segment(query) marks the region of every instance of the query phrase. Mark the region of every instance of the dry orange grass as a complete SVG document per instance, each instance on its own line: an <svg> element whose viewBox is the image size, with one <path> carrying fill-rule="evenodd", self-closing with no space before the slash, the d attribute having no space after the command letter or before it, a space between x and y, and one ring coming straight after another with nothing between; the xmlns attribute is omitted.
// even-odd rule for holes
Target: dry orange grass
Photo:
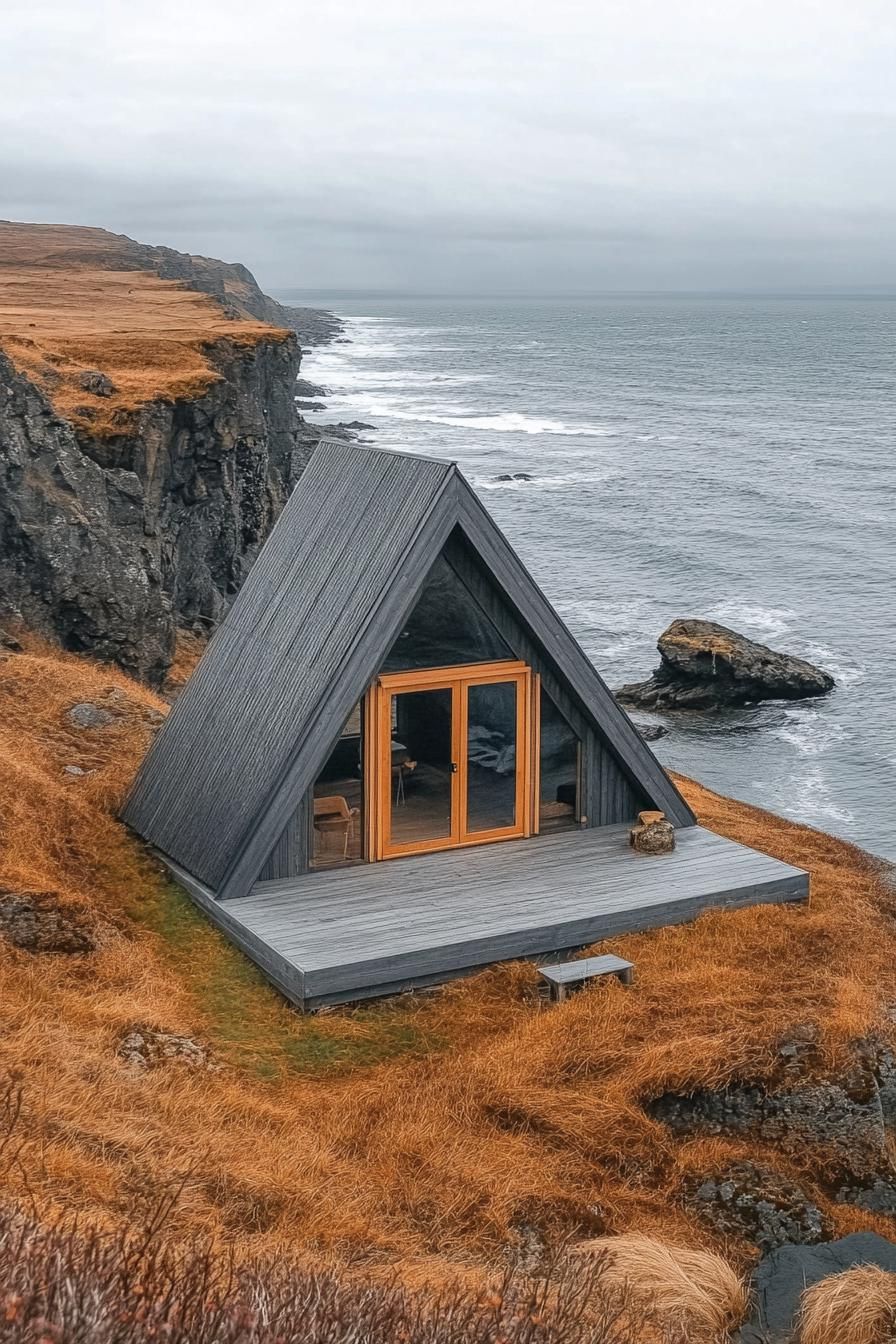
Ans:
<svg viewBox="0 0 896 1344"><path fill-rule="evenodd" d="M824 1068L836 1065L854 1039L887 1023L884 1005L896 1001L896 960L890 899L870 858L839 841L686 784L685 789L706 825L813 870L812 905L709 914L694 924L615 940L607 946L637 962L637 986L595 985L556 1009L541 1008L532 965L502 965L438 991L304 1018L296 1016L163 877L111 814L149 740L152 715L163 703L116 671L32 643L0 663L0 888L56 892L60 901L89 910L100 925L98 951L86 957L36 957L0 944L0 1070L19 1072L27 1084L28 1126L21 1170L9 1179L29 1189L41 1208L72 1207L111 1219L174 1180L184 1182L175 1219L178 1230L207 1232L248 1252L280 1253L308 1248L380 1262L488 1264L514 1245L530 1255L567 1236L644 1232L684 1245L748 1256L744 1246L720 1247L680 1201L685 1178L755 1152L747 1139L677 1139L645 1112L642 1102L664 1091L773 1076L780 1037L797 1022L817 1024ZM223 1068L199 1074L173 1065L134 1077L116 1061L116 1042L135 1023L196 1035L209 1042ZM776 1153L775 1164L805 1180L839 1232L888 1227L885 1219L826 1201L811 1153ZM82 699L102 703L119 715L108 728L76 730L66 711ZM67 763L93 772L69 777Z"/></svg>
<svg viewBox="0 0 896 1344"><path fill-rule="evenodd" d="M286 340L290 334L250 319L235 319L214 299L147 271L139 246L102 230L0 223L0 348L18 370L32 379L50 399L59 414L90 434L101 436L128 431L134 413L149 402L200 396L221 376L209 356L214 345L252 346L262 340ZM97 397L79 386L78 377L86 370L100 370L111 379L116 391L110 397Z"/></svg>
<svg viewBox="0 0 896 1344"><path fill-rule="evenodd" d="M744 1281L721 1256L712 1252L667 1244L651 1236L631 1234L597 1239L582 1244L578 1249L580 1253L605 1257L604 1281L611 1286L628 1287L633 1305L641 1307L671 1327L691 1344L713 1344L727 1337L746 1315L748 1296Z"/></svg>
<svg viewBox="0 0 896 1344"><path fill-rule="evenodd" d="M173 700L186 683L198 664L208 644L208 638L190 631L181 629L177 632L174 656L170 665L163 690L166 698Z"/></svg>
<svg viewBox="0 0 896 1344"><path fill-rule="evenodd" d="M805 1290L801 1297L798 1339L800 1344L891 1344L896 1335L896 1275L873 1265L863 1265L824 1279Z"/></svg>

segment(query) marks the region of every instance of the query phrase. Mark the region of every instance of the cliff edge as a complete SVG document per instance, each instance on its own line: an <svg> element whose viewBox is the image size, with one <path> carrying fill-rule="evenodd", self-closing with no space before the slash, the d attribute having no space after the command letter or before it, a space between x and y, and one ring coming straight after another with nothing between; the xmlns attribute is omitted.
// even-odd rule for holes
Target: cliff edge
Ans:
<svg viewBox="0 0 896 1344"><path fill-rule="evenodd" d="M0 222L0 615L20 619L75 651L91 652L154 684L161 683L171 662L177 625L216 622L231 601L285 502L318 436L297 414L294 398L301 344L329 339L338 321L316 310L286 309L265 295L244 267L146 245L97 229Z"/></svg>

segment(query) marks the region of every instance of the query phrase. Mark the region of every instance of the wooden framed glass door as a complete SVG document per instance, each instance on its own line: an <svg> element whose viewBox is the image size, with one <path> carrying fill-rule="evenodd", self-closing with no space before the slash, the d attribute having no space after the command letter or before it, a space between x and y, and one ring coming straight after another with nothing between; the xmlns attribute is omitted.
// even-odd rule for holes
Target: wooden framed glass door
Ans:
<svg viewBox="0 0 896 1344"><path fill-rule="evenodd" d="M478 844L530 834L532 785L530 672L525 664L507 662L382 675L375 689L375 812L371 849L374 858L386 858L464 845Z"/></svg>

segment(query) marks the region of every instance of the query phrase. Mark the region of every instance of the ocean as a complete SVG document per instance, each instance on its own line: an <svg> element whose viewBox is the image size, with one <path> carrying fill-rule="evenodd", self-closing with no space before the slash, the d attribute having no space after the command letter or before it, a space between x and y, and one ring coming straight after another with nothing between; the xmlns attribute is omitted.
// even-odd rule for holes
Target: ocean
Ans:
<svg viewBox="0 0 896 1344"><path fill-rule="evenodd" d="M772 702L731 711L644 715L669 729L652 747L665 764L721 791L857 842L872 851L896 860L896 527L893 520L896 495L896 298L607 297L590 300L399 300L314 297L346 319L348 342L313 349L303 360L303 376L327 387L326 412L308 419L368 422L376 445L455 459L611 687L646 676L657 665L656 638L674 617L712 618L775 648L807 658L834 674L838 688L826 698L794 703Z"/></svg>

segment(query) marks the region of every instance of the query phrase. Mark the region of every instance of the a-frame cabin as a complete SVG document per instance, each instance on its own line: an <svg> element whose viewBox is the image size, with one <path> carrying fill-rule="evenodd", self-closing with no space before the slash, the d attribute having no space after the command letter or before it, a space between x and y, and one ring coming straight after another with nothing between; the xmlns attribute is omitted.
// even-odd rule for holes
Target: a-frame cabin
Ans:
<svg viewBox="0 0 896 1344"><path fill-rule="evenodd" d="M800 899L809 891L806 873L705 831L454 464L326 441L320 445L230 611L158 734L124 807L123 818L156 849L177 880L292 1001L304 1007L365 997L448 978L491 961L576 948L611 934L680 921L709 906ZM663 857L636 855L627 844L628 828L644 808L661 809L679 830L676 849Z"/></svg>

